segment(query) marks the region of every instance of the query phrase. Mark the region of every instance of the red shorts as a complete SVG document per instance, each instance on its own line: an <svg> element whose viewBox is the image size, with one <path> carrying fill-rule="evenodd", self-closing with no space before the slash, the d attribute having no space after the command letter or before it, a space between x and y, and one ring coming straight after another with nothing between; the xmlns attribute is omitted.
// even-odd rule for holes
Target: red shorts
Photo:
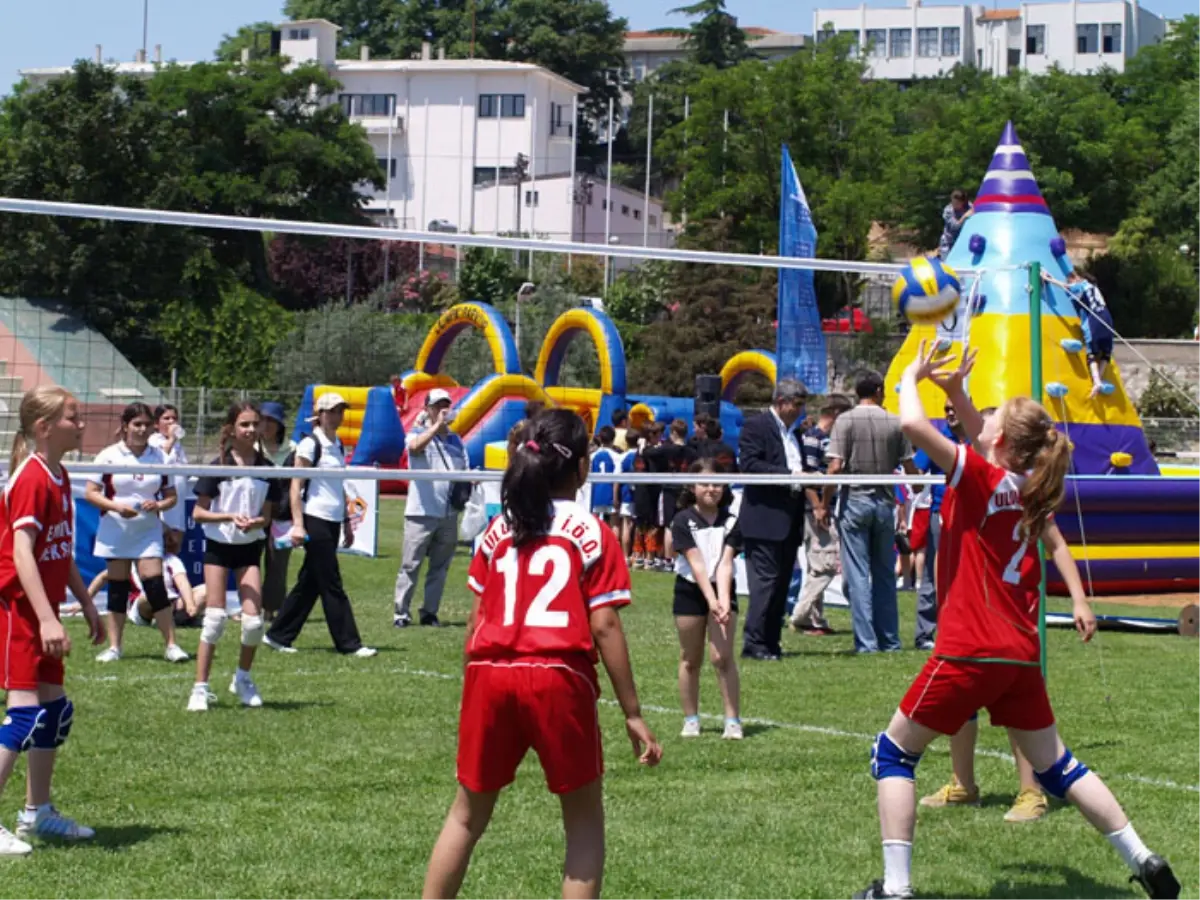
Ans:
<svg viewBox="0 0 1200 900"><path fill-rule="evenodd" d="M931 655L901 702L899 711L917 723L947 735L955 734L979 709L988 709L992 725L1031 731L1051 726L1055 721L1039 667L1007 664L977 663L935 658Z"/></svg>
<svg viewBox="0 0 1200 900"><path fill-rule="evenodd" d="M925 549L931 520L931 509L927 507L914 510L909 531L909 542L913 552Z"/></svg>
<svg viewBox="0 0 1200 900"><path fill-rule="evenodd" d="M598 693L594 674L590 677L562 662L488 662L469 663L466 673L460 719L457 770L458 781L469 790L479 793L497 791L511 783L526 752L532 747L539 757L550 792L557 794L569 793L598 779L604 772L597 704Z"/></svg>
<svg viewBox="0 0 1200 900"><path fill-rule="evenodd" d="M27 601L22 597L16 600L0 598L0 687L7 691L18 690L36 690L39 683L61 685L65 682L63 660L48 656L43 653L39 626L35 614Z"/></svg>

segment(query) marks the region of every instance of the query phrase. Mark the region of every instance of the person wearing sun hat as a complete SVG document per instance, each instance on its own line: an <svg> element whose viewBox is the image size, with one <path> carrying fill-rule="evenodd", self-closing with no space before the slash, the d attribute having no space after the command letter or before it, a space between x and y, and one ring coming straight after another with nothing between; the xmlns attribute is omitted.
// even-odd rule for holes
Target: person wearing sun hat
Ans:
<svg viewBox="0 0 1200 900"><path fill-rule="evenodd" d="M337 553L340 535L343 546L350 547L353 537L350 527L343 480L315 476L309 479L297 478L291 480L290 496L293 524L289 534L293 547L305 546L305 559L295 585L286 598L264 641L270 647L281 652L296 652L292 645L320 596L328 628L337 652L363 658L376 655L377 650L362 645L349 598L343 587ZM348 404L337 392L325 392L315 402L312 432L301 439L295 450L295 466L320 470L342 469L346 465L344 448L337 434Z"/></svg>
<svg viewBox="0 0 1200 900"><path fill-rule="evenodd" d="M458 540L458 514L465 504L469 488L456 487L451 481L410 481L406 505L401 567L397 575L394 592L394 627L406 627L411 624L410 609L422 565L428 559L424 597L419 620L422 626L439 627L438 612L445 584ZM447 391L436 387L427 394L424 408L406 439L410 470L416 471L460 471L469 468L468 458L459 436L450 430L452 398Z"/></svg>

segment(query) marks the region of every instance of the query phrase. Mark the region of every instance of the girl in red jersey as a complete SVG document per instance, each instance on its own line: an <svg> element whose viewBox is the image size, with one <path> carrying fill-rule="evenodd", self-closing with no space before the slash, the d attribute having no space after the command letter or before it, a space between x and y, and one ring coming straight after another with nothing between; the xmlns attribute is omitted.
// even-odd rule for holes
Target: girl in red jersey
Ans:
<svg viewBox="0 0 1200 900"><path fill-rule="evenodd" d="M1075 601L1077 626L1085 630L1087 604L1073 559L1051 516L1064 497L1070 454L1068 443L1044 408L1027 397L1012 398L984 423L963 390L963 380L973 366L974 354L969 352L957 370L946 369L954 357L941 358L922 343L918 356L903 374L900 390L900 414L905 435L947 473L947 485L954 489L949 511L943 508L943 545L939 552L939 626L934 651L873 748L871 768L877 783L885 874L856 897L911 897L910 870L916 806L914 771L926 746L940 734L954 735L980 707L988 709L993 725L1007 727L1047 793L1075 804L1094 827L1105 835L1151 897L1178 897L1179 885L1166 861L1146 848L1108 787L1066 748L1058 735L1041 671L1037 623L1040 576L1037 541L1044 540ZM917 384L926 377L945 390L968 434L976 434L983 453L945 438L926 417Z"/></svg>
<svg viewBox="0 0 1200 900"><path fill-rule="evenodd" d="M74 840L92 839L94 831L59 813L50 803L50 789L57 748L67 740L74 710L64 691L64 660L72 646L58 616L68 586L78 599L94 645L105 640L99 617L73 559L73 508L69 478L60 461L65 453L78 448L83 428L76 399L60 387L42 386L25 393L19 412L19 429L12 446L9 479L0 502L0 677L7 696L7 710L0 728L0 791L5 786L20 753L28 750L26 808L19 814L16 836L0 825L0 856L28 855L32 848L26 839L34 836ZM30 456L29 442L36 447Z"/></svg>
<svg viewBox="0 0 1200 900"><path fill-rule="evenodd" d="M540 413L526 432L526 440L510 459L502 484L503 513L488 526L470 568L469 586L477 596L467 629L466 661L457 764L459 789L429 862L424 888L424 897L455 897L465 875L474 846L485 831L500 790L512 782L520 762L531 747L538 753L549 789L560 797L567 846L562 890L564 897L599 897L605 854L601 740L596 706L599 688L595 667L598 649L625 717L628 735L641 764L657 765L662 751L641 714L618 609L630 602L629 572L614 532L574 500L589 473L588 436L583 420L569 410L555 409Z"/></svg>

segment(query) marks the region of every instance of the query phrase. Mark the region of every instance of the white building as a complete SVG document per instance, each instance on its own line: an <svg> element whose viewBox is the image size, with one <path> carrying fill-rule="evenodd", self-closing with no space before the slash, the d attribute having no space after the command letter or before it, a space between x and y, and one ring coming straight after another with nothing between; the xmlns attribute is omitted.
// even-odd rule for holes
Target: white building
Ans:
<svg viewBox="0 0 1200 900"><path fill-rule="evenodd" d="M633 81L640 82L662 66L668 63L686 59L690 50L685 46L686 30L675 30L625 32L623 50L626 73ZM749 49L757 55L767 60L778 60L794 54L807 45L808 39L802 34L785 33L766 28L750 26L743 29Z"/></svg>
<svg viewBox="0 0 1200 900"><path fill-rule="evenodd" d="M905 81L946 73L956 65L972 65L1001 77L1016 69L1041 74L1055 65L1068 72L1087 73L1106 66L1120 72L1139 48L1160 41L1166 33L1166 20L1139 6L1137 0L1115 0L1024 3L1018 8L989 10L980 5L924 6L917 0L904 7L877 7L864 4L856 8L816 9L813 20L818 43L835 33L851 33L867 58L871 77Z"/></svg>
<svg viewBox="0 0 1200 900"><path fill-rule="evenodd" d="M338 25L319 19L286 22L279 26L278 51L296 64L319 62L342 87L333 99L365 132L386 177L385 189L362 186L368 214L401 229L511 233L517 230L514 179L518 154L528 161L524 190L531 190L529 214L522 208L521 230L560 240L583 240L581 215L573 215L570 185L576 148L575 133L576 106L582 87L537 65L502 61L435 59L427 46L419 59L395 60L337 58ZM621 208L637 209L639 245L643 221L652 221L648 243L658 247L670 242L670 231L663 227L661 204L654 204L646 220L641 196L617 202L614 186L614 213L610 230L624 241L629 224L619 219ZM34 85L70 72L67 66L21 72ZM118 71L150 77L158 65L141 62L117 64ZM586 240L604 242L603 213L594 220L589 212ZM603 188L593 194L598 210Z"/></svg>

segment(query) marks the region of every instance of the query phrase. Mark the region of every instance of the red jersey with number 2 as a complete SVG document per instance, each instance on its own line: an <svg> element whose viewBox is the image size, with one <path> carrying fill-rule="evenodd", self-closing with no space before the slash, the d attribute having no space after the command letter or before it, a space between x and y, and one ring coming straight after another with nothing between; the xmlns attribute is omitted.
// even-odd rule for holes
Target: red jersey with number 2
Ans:
<svg viewBox="0 0 1200 900"><path fill-rule="evenodd" d="M1040 656L1037 622L1040 576L1037 545L1039 534L1023 540L1019 532L1023 511L1020 493L1025 477L996 466L967 446L957 446L955 464L947 476L948 488L942 507L943 523L937 557L937 579L939 598L938 630L934 654L940 657L1038 664Z"/></svg>
<svg viewBox="0 0 1200 900"><path fill-rule="evenodd" d="M65 598L73 557L73 507L70 484L65 468L61 468L61 478L55 477L43 459L35 454L24 460L10 478L0 499L0 596L11 600L24 596L16 570L13 554L15 531L29 528L35 531L34 548L39 573L47 597L55 611Z"/></svg>
<svg viewBox="0 0 1200 900"><path fill-rule="evenodd" d="M625 557L613 532L586 509L572 501L555 501L553 520L547 533L515 548L509 528L503 516L497 516L485 532L469 570L468 586L480 597L479 614L466 652L471 661L530 659L586 663L594 678L596 655L589 619L591 611L606 606L623 607L631 602L630 579Z"/></svg>

